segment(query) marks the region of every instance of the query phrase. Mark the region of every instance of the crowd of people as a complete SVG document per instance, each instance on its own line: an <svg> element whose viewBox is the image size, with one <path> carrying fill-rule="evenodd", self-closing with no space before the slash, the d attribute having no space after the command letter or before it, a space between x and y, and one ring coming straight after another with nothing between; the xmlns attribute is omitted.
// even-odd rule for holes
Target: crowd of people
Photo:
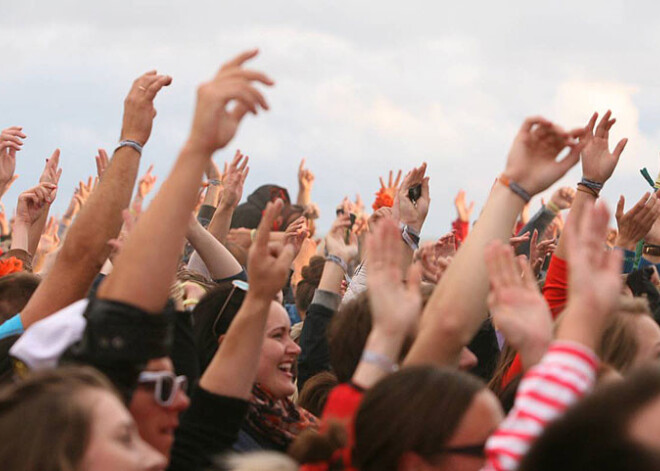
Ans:
<svg viewBox="0 0 660 471"><path fill-rule="evenodd" d="M212 154L228 146L246 114L269 110L264 91L275 82L266 74L246 66L259 52L252 49L225 63L212 79L199 85L191 130L171 170L148 205L143 202L157 182L152 166L138 179L142 150L148 143L155 117L154 99L173 79L151 70L135 80L126 98L119 142L111 156L100 148L96 157L97 175L78 185L63 216L49 215L51 205L60 194L60 152L54 151L35 185L20 194L12 219L2 206L0 273L0 464L7 471L200 470L357 470L362 471L475 470L660 470L660 209L654 181L630 210L621 196L615 211L616 229L599 194L613 174L627 141L609 144L613 113L593 114L584 127L567 131L540 116L524 120L479 215L461 190L455 198L457 217L447 235L428 241L423 224L433 214L426 163L384 179L369 211L360 197L337 202L336 217L328 233L321 236L315 223L321 211L311 198L316 176L301 161L295 201L285 187L265 183L241 203L249 166L259 162L238 151L221 171ZM27 136L20 126L10 126L0 133L0 195L15 183L15 164ZM530 217L530 199L552 186L577 164L583 175L575 187L561 187Z"/></svg>

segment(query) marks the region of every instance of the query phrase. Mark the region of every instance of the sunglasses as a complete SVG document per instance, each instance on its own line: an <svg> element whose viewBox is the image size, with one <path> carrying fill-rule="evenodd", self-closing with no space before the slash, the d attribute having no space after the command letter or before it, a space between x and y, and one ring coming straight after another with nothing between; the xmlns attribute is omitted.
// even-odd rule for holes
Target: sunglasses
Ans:
<svg viewBox="0 0 660 471"><path fill-rule="evenodd" d="M440 453L451 454L456 454L468 456L478 458L486 458L485 449L485 443L481 444L469 445L464 446L450 447L445 447L440 450Z"/></svg>
<svg viewBox="0 0 660 471"><path fill-rule="evenodd" d="M170 406L173 402L179 390L187 391L187 377L184 375L177 376L168 371L159 371L157 372L145 371L140 373L138 380L138 385L148 385L154 387L154 398L157 403L162 406Z"/></svg>
<svg viewBox="0 0 660 471"><path fill-rule="evenodd" d="M244 292L248 291L249 286L247 282L240 280L232 280L232 289L227 297L216 318L212 326L212 332L216 338L220 338L220 334L218 331L218 324L222 316L230 302L235 293L237 289L239 289Z"/></svg>

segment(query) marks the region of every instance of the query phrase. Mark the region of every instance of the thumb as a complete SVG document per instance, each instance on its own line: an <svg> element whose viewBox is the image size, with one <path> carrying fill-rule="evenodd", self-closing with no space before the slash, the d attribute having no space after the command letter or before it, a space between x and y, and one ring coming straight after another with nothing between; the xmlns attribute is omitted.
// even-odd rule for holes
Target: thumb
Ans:
<svg viewBox="0 0 660 471"><path fill-rule="evenodd" d="M621 194L617 204L615 215L616 219L620 219L623 215L623 213L625 202L625 197Z"/></svg>

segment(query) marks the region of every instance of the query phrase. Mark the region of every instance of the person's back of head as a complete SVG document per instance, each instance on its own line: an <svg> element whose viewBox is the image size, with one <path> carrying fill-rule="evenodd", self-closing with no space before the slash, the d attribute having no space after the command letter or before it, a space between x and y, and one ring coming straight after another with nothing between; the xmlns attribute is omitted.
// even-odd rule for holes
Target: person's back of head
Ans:
<svg viewBox="0 0 660 471"><path fill-rule="evenodd" d="M651 314L647 300L643 298L633 298L622 296L619 301L619 309L612 317L602 336L596 352L602 360L623 374L627 373L637 362L640 351L640 335L645 335L636 326L643 316L652 319Z"/></svg>
<svg viewBox="0 0 660 471"><path fill-rule="evenodd" d="M330 364L340 383L349 382L359 362L372 326L371 313L367 292L365 291L360 293L354 298L342 305L331 321L328 333L328 340L330 352ZM432 293L434 286L422 285L423 304L425 305ZM401 353L401 358L405 358L415 338L410 337L405 340Z"/></svg>
<svg viewBox="0 0 660 471"><path fill-rule="evenodd" d="M323 371L313 376L306 381L297 401L298 405L302 407L316 416L321 417L327 399L332 389L339 384L336 376L332 373L328 371Z"/></svg>
<svg viewBox="0 0 660 471"><path fill-rule="evenodd" d="M296 286L295 299L296 308L304 321L304 315L308 309L313 299L315 292L319 285L325 263L325 257L315 256L310 259L308 264L302 269L301 273L302 277Z"/></svg>
<svg viewBox="0 0 660 471"><path fill-rule="evenodd" d="M647 433L639 426L641 418L657 424L660 420L660 371L656 366L635 371L624 381L608 382L577 404L564 415L548 426L521 462L519 471L580 471L584 470L605 471L648 471L660 469L660 436L652 430Z"/></svg>
<svg viewBox="0 0 660 471"><path fill-rule="evenodd" d="M39 276L26 272L18 272L0 277L0 323L4 322L19 312L23 309L38 286L41 280Z"/></svg>

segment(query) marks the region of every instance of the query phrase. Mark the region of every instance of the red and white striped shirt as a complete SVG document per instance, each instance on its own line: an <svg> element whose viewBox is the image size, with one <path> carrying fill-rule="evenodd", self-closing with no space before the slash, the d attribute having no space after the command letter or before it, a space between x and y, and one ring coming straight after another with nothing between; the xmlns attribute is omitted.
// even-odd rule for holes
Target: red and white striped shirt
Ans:
<svg viewBox="0 0 660 471"><path fill-rule="evenodd" d="M581 344L564 341L554 341L540 363L525 374L518 389L513 409L486 443L487 463L483 471L508 471L517 469L518 465L533 443L542 433L547 424L556 419L588 392L595 382L598 359L592 351Z"/></svg>

